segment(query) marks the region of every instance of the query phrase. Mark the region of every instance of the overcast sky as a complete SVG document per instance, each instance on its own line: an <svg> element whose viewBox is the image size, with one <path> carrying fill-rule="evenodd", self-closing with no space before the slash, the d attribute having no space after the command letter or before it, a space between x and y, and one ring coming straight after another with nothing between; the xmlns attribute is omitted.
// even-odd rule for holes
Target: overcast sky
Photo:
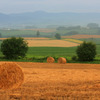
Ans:
<svg viewBox="0 0 100 100"><path fill-rule="evenodd" d="M41 10L41 11L52 12L100 12L100 0L0 0L0 12L3 13L14 13L29 12L33 12Z"/></svg>

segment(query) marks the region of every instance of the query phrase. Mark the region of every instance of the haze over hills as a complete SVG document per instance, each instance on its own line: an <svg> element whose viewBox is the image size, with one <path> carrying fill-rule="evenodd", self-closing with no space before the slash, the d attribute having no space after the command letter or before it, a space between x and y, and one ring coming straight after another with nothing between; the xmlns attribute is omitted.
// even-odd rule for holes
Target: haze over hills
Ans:
<svg viewBox="0 0 100 100"><path fill-rule="evenodd" d="M0 27L15 25L34 25L39 26L37 25L41 26L54 25L70 25L68 26L73 25L88 25L86 24L93 22L91 23L96 23L100 24L100 13L76 13L68 12L54 13L50 13L42 11L35 11L37 12L32 12L20 13L10 14L6 14L0 13Z"/></svg>

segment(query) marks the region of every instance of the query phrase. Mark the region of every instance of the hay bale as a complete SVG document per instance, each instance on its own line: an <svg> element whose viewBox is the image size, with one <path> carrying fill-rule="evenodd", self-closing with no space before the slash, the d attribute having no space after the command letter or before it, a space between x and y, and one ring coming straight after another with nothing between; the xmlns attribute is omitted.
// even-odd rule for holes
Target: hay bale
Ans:
<svg viewBox="0 0 100 100"><path fill-rule="evenodd" d="M0 63L0 89L5 90L15 89L19 87L19 85L20 87L23 82L24 80L24 75L21 68L20 67L20 66L15 63L11 62L3 62L5 63Z"/></svg>
<svg viewBox="0 0 100 100"><path fill-rule="evenodd" d="M67 62L66 59L67 58L61 57L59 58L58 59L58 63L60 63L65 64Z"/></svg>
<svg viewBox="0 0 100 100"><path fill-rule="evenodd" d="M48 57L47 60L48 63L54 63L55 61L56 60L52 57Z"/></svg>

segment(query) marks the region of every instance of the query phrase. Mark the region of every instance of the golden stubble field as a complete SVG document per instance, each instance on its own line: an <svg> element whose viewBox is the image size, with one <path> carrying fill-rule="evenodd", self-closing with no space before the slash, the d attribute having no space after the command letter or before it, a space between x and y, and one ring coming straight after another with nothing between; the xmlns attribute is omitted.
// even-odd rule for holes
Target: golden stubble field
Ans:
<svg viewBox="0 0 100 100"><path fill-rule="evenodd" d="M69 47L78 46L80 44L76 43L70 42L69 41L59 40L27 40L29 48L30 47L46 47L44 46L49 47Z"/></svg>
<svg viewBox="0 0 100 100"><path fill-rule="evenodd" d="M0 91L0 100L6 100L6 96L8 95L8 100L100 100L100 65L98 64L67 64L49 63L41 63L23 62L17 62L17 64L19 64L21 66L25 76L25 80L22 86L19 88L15 90L8 91L8 94L7 91Z"/></svg>

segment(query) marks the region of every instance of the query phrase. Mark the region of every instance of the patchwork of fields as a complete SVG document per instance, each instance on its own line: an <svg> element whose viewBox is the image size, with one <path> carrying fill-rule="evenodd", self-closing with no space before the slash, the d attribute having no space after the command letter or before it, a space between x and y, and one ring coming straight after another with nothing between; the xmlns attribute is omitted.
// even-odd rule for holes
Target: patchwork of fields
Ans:
<svg viewBox="0 0 100 100"><path fill-rule="evenodd" d="M25 79L23 85L19 88L14 90L8 91L0 91L0 100L47 100L100 100L100 65L98 64L84 64L68 63L64 64L52 63L42 63L24 62L16 62L22 67L23 73L24 71ZM67 57L67 63L70 57L70 60L72 56L76 55L76 49L78 45L84 41L84 39L93 38L98 39L96 38L100 38L100 35L75 35L71 36L62 36L63 40L59 40L42 37L37 38L37 37L26 37L24 38L28 43L29 49L26 55L26 58L33 58L33 62L34 61L34 57L36 57L40 59L41 55L43 57L47 56L62 57ZM34 32L34 36L36 35L36 33L37 29L27 29L25 30L21 30L21 31L23 35L27 36L27 32L29 31L31 36L33 36L33 33L31 32ZM41 29L38 31L43 32L44 36L46 33L50 34L50 32L54 32L57 30ZM97 45L97 53L96 58L100 63L100 45ZM15 31L17 37L17 35L20 31L20 30L12 30L12 34ZM6 38L0 38L0 43ZM8 34L7 32L8 36L10 36L9 32ZM1 51L0 54L2 55ZM31 61L31 60L32 59L28 60ZM98 44L100 43L99 41Z"/></svg>

